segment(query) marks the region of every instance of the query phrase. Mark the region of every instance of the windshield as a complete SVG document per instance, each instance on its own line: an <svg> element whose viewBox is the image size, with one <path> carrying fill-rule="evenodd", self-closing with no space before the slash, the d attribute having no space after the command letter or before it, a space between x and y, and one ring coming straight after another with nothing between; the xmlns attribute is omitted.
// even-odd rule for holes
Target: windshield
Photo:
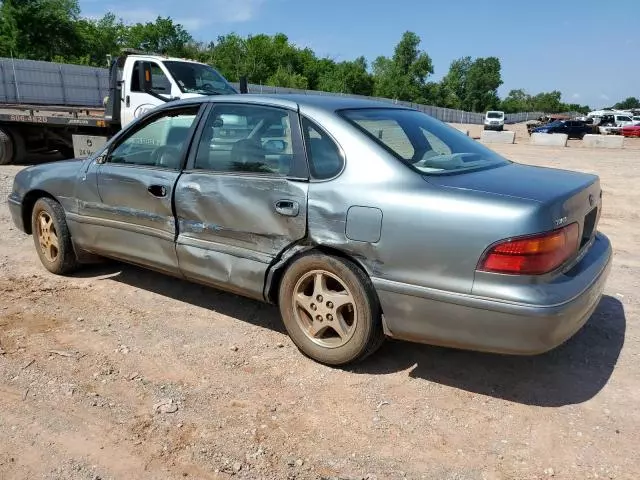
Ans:
<svg viewBox="0 0 640 480"><path fill-rule="evenodd" d="M495 119L499 119L503 117L503 114L500 112L488 112L487 115L488 118Z"/></svg>
<svg viewBox="0 0 640 480"><path fill-rule="evenodd" d="M237 92L217 71L208 65L177 61L165 61L164 63L183 93L193 93L206 95L227 94L236 94Z"/></svg>
<svg viewBox="0 0 640 480"><path fill-rule="evenodd" d="M338 113L362 131L371 139L409 166L419 172L434 175L456 173L509 164L510 162L457 130L419 111L396 108L343 109Z"/></svg>
<svg viewBox="0 0 640 480"><path fill-rule="evenodd" d="M565 122L558 120L556 120L546 125L545 127L558 127L563 125L564 123Z"/></svg>
<svg viewBox="0 0 640 480"><path fill-rule="evenodd" d="M630 117L626 116L619 116L617 117L618 121L621 121L628 122L632 121Z"/></svg>

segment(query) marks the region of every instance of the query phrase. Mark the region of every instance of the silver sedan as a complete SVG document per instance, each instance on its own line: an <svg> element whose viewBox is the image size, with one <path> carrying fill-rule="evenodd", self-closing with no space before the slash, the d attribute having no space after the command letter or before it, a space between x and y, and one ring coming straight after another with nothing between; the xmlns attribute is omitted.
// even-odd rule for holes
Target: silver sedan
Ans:
<svg viewBox="0 0 640 480"><path fill-rule="evenodd" d="M304 354L329 365L347 364L373 353L386 337L467 349L516 354L536 354L557 347L581 328L597 306L609 272L612 253L610 242L597 228L602 208L602 193L598 176L513 163L445 124L415 110L386 103L337 97L232 95L172 102L152 111L116 135L105 147L90 158L27 167L17 175L9 202L15 225L32 236L41 262L51 273L66 274L97 257L108 257L278 305L289 336Z"/></svg>

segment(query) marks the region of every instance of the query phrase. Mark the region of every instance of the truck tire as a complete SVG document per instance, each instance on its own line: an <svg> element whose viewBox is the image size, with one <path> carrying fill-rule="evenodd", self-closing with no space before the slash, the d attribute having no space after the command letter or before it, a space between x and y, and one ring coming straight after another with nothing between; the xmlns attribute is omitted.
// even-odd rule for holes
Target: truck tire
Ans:
<svg viewBox="0 0 640 480"><path fill-rule="evenodd" d="M14 146L12 138L7 134L4 130L0 129L0 165L7 165L12 163L14 159Z"/></svg>
<svg viewBox="0 0 640 480"><path fill-rule="evenodd" d="M19 132L14 131L10 131L0 128L0 165L5 165L19 163L24 160L25 154L24 142Z"/></svg>

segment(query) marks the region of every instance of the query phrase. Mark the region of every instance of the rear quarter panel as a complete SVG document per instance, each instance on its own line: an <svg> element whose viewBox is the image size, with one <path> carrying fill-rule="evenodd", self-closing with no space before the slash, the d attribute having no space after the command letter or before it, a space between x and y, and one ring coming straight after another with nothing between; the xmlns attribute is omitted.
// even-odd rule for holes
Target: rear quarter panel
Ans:
<svg viewBox="0 0 640 480"><path fill-rule="evenodd" d="M531 220L538 206L537 202L482 193L447 189L429 183L378 146L362 137L354 127L318 112L313 112L313 119L330 132L345 152L347 166L339 177L330 181L310 183L309 190L308 223L310 240L316 244L333 247L355 258L372 277L462 293L471 293L475 269L480 258L486 247L499 239L520 233L532 227ZM372 207L382 211L381 235L377 242L353 241L346 236L347 212L351 206Z"/></svg>

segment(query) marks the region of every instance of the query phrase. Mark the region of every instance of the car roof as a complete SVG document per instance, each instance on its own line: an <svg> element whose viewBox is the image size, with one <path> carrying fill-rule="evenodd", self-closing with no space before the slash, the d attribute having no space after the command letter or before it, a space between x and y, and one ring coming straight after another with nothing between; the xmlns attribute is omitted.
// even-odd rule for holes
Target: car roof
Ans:
<svg viewBox="0 0 640 480"><path fill-rule="evenodd" d="M374 108L389 108L406 109L411 107L396 104L391 101L387 101L364 98L358 98L335 95L299 94L235 94L233 95L216 95L186 99L168 103L167 106L186 105L192 104L226 102L237 102L249 104L264 104L293 109L309 107L329 112L333 112L343 109Z"/></svg>

